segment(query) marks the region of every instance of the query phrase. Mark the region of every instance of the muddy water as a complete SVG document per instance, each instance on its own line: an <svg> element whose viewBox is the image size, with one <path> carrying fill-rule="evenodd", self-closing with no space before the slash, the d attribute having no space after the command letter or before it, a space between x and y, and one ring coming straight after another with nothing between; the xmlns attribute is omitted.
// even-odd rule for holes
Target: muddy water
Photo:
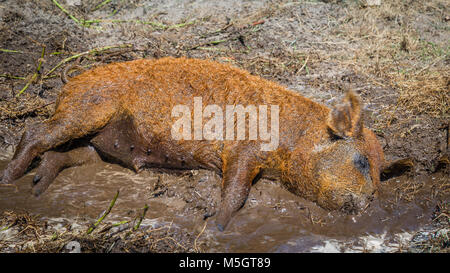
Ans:
<svg viewBox="0 0 450 273"><path fill-rule="evenodd" d="M380 196L361 215L345 215L338 212L328 212L309 202L288 192L272 181L259 181L252 189L246 204L232 220L226 231L221 233L214 227L214 217L209 219L205 230L198 242L205 252L295 252L396 251L417 231L429 223L432 212L437 202L436 191L447 178L437 175L430 177L416 177L413 184L405 177L389 180L383 184ZM114 164L101 163L64 170L46 192L38 198L33 197L30 193L33 170L18 181L17 190L11 187L0 187L0 211L9 210L24 210L47 217L61 217L73 219L95 219L107 206L118 189L120 195L108 219L113 222L129 219L147 203L150 208L145 218L162 224L172 222L183 231L196 235L201 231L205 223L202 218L203 214L215 206L220 197L220 178L208 172L195 172L176 176L146 171L138 174ZM5 168L12 155L11 150L0 152L0 170ZM413 193L414 198L405 193Z"/></svg>

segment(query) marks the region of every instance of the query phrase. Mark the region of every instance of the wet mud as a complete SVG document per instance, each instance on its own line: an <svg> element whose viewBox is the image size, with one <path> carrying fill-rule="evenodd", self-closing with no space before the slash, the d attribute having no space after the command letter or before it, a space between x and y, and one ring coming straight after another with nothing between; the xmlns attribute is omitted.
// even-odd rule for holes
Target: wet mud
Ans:
<svg viewBox="0 0 450 273"><path fill-rule="evenodd" d="M201 238L201 250L209 252L280 252L367 251L405 251L412 236L429 223L437 205L450 198L448 177L444 174L426 175L411 177L406 176L394 178L383 182L379 198L374 201L360 215L349 215L339 212L329 212L306 200L290 193L275 181L262 180L253 186L246 204L233 219L225 232L218 231L211 218L204 220L204 215L213 213L220 197L220 178L212 172L201 170L189 171L183 174L175 175L151 171L144 171L138 174L117 165L102 162L64 170L45 193L37 198L31 195L31 181L34 173L30 172L17 182L17 189L1 189L0 207L2 211L21 210L50 219L68 218L77 221L95 219L107 206L118 189L121 193L108 219L112 223L131 219L146 204L150 207L145 218L160 224L172 223L179 227L179 232L197 235L206 226ZM7 156L3 156L0 164L3 168L7 162Z"/></svg>

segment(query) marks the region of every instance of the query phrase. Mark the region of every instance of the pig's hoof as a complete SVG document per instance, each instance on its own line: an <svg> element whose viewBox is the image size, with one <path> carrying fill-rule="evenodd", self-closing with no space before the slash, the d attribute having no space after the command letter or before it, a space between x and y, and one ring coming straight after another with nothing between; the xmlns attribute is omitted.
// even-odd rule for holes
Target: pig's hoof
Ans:
<svg viewBox="0 0 450 273"><path fill-rule="evenodd" d="M33 180L32 193L35 197L39 197L49 186L53 179L52 178L54 177L43 176L38 174L34 176Z"/></svg>
<svg viewBox="0 0 450 273"><path fill-rule="evenodd" d="M32 182L32 194L37 197L47 190L47 189L54 180L60 171L63 167L66 161L66 156L64 153L60 153L49 151L44 154Z"/></svg>
<svg viewBox="0 0 450 273"><path fill-rule="evenodd" d="M45 173L41 167L40 168L37 172L37 174L33 177L32 184L32 193L35 197L39 197L49 186L54 179L56 175L52 173Z"/></svg>
<svg viewBox="0 0 450 273"><path fill-rule="evenodd" d="M223 211L219 211L215 222L217 227L219 231L223 232L228 224L230 219L230 216L225 216L228 214L224 214Z"/></svg>
<svg viewBox="0 0 450 273"><path fill-rule="evenodd" d="M220 224L217 224L217 227L219 231L223 232L225 228L222 224L218 223Z"/></svg>
<svg viewBox="0 0 450 273"><path fill-rule="evenodd" d="M40 175L36 174L34 177L32 183L33 181L33 185L35 185L40 181L42 177Z"/></svg>

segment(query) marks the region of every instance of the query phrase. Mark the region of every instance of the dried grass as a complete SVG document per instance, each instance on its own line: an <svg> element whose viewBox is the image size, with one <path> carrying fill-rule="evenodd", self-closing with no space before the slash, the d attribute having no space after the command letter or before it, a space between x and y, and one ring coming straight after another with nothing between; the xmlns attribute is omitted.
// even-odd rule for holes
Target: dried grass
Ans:
<svg viewBox="0 0 450 273"><path fill-rule="evenodd" d="M89 223L79 223L82 228L74 230L71 228L75 222L67 221L61 228L61 224L41 219L37 216L32 216L25 212L20 212L6 211L0 217L0 252L52 253L67 252L71 251L70 247L71 243L79 244L83 253L130 252L195 252L199 251L194 245L194 235L183 233L176 229L170 224L157 228L142 227L137 230L133 230L133 226L126 223L119 226L115 227L110 223L103 224L99 229L89 234L86 233L89 227ZM11 233L6 239L1 237L6 232Z"/></svg>
<svg viewBox="0 0 450 273"><path fill-rule="evenodd" d="M384 83L398 91L398 106L413 114L427 114L434 117L449 117L450 101L450 70L448 64L450 60L450 46L447 42L440 45L421 39L419 33L413 26L414 20L425 10L431 10L436 13L445 13L446 8L445 1L434 0L426 3L417 2L404 4L400 1L386 1L378 8L361 9L358 5L350 6L347 16L340 27L343 37L349 42L356 41L356 48L353 54L348 54L341 63L352 66L357 72L365 75L370 78L375 76L382 79ZM441 35L448 36L448 30L444 29Z"/></svg>
<svg viewBox="0 0 450 273"><path fill-rule="evenodd" d="M50 103L38 96L29 94L30 93L24 93L21 97L17 98L13 98L9 100L0 101L0 121L5 120L9 120L22 119L26 118L30 116L38 116L49 117L53 111L54 106L54 102Z"/></svg>
<svg viewBox="0 0 450 273"><path fill-rule="evenodd" d="M437 205L433 217L433 228L429 230L425 231L419 232L413 237L409 250L413 252L436 253L450 253L450 202L442 202Z"/></svg>

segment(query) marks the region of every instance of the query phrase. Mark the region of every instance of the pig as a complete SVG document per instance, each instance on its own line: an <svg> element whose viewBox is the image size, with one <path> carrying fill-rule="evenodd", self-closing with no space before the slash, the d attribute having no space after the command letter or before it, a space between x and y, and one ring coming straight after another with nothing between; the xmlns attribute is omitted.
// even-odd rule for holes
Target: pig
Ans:
<svg viewBox="0 0 450 273"><path fill-rule="evenodd" d="M253 75L248 72L229 65L207 60L165 57L157 60L142 59L104 65L85 72L72 78L64 85L56 103L54 114L48 120L28 127L24 132L12 158L0 178L1 184L11 184L25 173L34 159L40 159L32 185L32 193L38 196L46 190L62 169L103 160L118 163L137 172L145 168L172 170L208 169L215 172L222 177L221 204L217 210L215 222L219 230L223 231L232 217L244 204L253 183L262 178L277 179L290 191L311 201L328 210L341 210L347 213L357 213L364 209L377 194L382 170L387 167L381 146L374 133L363 125L362 103L356 93L348 92L340 104L332 109L306 98L275 83ZM174 117L170 114L176 105L191 105L195 97L201 97L203 105L217 105L225 109L225 105L279 105L279 127L278 146L272 150L264 151L260 149L261 140L198 140L174 139L171 133ZM73 142L78 143L74 148L67 145Z"/></svg>

